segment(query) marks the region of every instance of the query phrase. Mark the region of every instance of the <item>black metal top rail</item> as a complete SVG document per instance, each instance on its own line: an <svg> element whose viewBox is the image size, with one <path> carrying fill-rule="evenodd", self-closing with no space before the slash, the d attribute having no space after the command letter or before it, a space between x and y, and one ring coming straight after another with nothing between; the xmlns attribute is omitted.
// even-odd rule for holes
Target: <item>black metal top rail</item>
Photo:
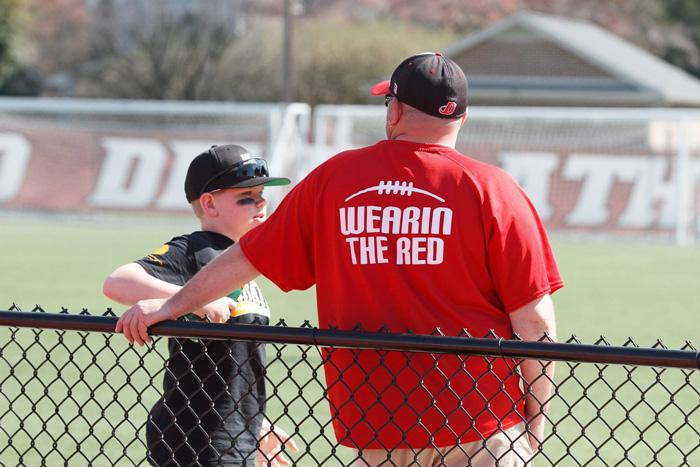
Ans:
<svg viewBox="0 0 700 467"><path fill-rule="evenodd" d="M648 348L533 341L511 340L497 337L491 338L458 337L438 335L396 334L385 332L346 331L305 327L217 324L201 322L164 321L149 328L150 335L193 338L231 339L284 344L294 344L352 348L494 356L593 363L682 368L700 370L700 350L676 350L660 348ZM118 318L109 316L74 315L62 313L0 311L0 326L113 333Z"/></svg>

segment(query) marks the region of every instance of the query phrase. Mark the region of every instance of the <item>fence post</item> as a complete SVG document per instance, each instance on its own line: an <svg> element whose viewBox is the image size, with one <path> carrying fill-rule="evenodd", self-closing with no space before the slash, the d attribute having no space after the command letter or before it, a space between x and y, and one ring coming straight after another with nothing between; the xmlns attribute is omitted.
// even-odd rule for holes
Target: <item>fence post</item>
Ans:
<svg viewBox="0 0 700 467"><path fill-rule="evenodd" d="M688 118L682 118L676 122L677 148L676 173L676 225L675 240L678 245L689 245L694 239L694 233L692 238L689 232L690 190L691 186L690 159L690 155L688 125Z"/></svg>

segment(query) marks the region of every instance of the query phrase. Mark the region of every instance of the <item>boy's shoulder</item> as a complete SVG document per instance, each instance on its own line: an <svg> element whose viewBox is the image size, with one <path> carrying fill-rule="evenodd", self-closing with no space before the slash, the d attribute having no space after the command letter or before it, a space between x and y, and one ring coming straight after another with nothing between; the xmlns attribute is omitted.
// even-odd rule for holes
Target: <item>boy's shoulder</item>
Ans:
<svg viewBox="0 0 700 467"><path fill-rule="evenodd" d="M188 244L188 253L196 257L202 254L203 251L208 251L212 257L221 252L233 244L234 242L226 236L210 231L198 231L179 237ZM208 258L209 260L214 258Z"/></svg>
<svg viewBox="0 0 700 467"><path fill-rule="evenodd" d="M170 249L175 248L179 249L183 254L192 255L203 249L211 249L218 251L228 248L234 242L226 236L210 231L196 231L189 233L176 236L172 238L161 247L161 249L166 248Z"/></svg>
<svg viewBox="0 0 700 467"><path fill-rule="evenodd" d="M222 250L227 248L234 243L231 239L221 234L210 231L196 231L189 234L185 234L174 238L170 241L180 241L190 245L193 249L195 251L200 248L210 247L218 250Z"/></svg>
<svg viewBox="0 0 700 467"><path fill-rule="evenodd" d="M222 235L208 231L198 231L187 234L176 236L149 254L135 262L140 265L150 274L158 278L178 285L182 285L207 264L233 243L230 239Z"/></svg>
<svg viewBox="0 0 700 467"><path fill-rule="evenodd" d="M227 248L234 243L231 239L215 232L199 230L194 232L173 237L161 246L136 262L144 266L151 265L163 268L173 267L181 270L190 269L191 273L195 273Z"/></svg>
<svg viewBox="0 0 700 467"><path fill-rule="evenodd" d="M196 272L202 268L235 242L225 236L211 231L197 231L190 234L175 238L180 238L187 243L187 255L193 259L193 264Z"/></svg>

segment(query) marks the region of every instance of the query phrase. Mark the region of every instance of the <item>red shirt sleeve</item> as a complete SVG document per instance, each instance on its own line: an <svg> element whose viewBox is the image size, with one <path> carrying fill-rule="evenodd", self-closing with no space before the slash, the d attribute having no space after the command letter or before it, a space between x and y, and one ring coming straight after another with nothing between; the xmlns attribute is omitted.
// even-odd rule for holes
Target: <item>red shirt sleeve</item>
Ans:
<svg viewBox="0 0 700 467"><path fill-rule="evenodd" d="M245 234L240 240L240 246L244 254L260 273L272 281L283 291L304 290L315 284L314 227L315 191L312 186L314 178L312 173L299 183L283 200L271 216L263 223Z"/></svg>
<svg viewBox="0 0 700 467"><path fill-rule="evenodd" d="M502 172L500 176L492 177L484 196L484 211L488 250L488 262L492 278L501 301L506 311L511 312L546 294L551 294L563 286L561 278L543 225L533 205L524 192L510 176Z"/></svg>

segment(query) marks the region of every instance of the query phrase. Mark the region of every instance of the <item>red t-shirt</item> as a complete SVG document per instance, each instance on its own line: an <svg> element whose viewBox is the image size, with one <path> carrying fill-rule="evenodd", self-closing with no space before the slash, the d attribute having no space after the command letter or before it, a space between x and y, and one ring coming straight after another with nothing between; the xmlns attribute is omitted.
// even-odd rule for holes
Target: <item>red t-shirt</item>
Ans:
<svg viewBox="0 0 700 467"><path fill-rule="evenodd" d="M319 166L295 187L266 222L248 233L240 241L241 249L256 269L284 290L305 289L316 284L319 326L350 330L359 324L369 332L385 327L393 333L431 334L438 328L446 335L456 336L465 328L473 337L486 337L490 330L505 338L513 337L508 313L546 294L550 294L563 286L543 227L531 202L510 176L497 167L478 162L444 146L385 140L366 148L342 152ZM504 429L522 421L522 393L510 359L330 348L325 350L325 374L337 442L354 448L386 448L448 446L487 437L500 427Z"/></svg>

